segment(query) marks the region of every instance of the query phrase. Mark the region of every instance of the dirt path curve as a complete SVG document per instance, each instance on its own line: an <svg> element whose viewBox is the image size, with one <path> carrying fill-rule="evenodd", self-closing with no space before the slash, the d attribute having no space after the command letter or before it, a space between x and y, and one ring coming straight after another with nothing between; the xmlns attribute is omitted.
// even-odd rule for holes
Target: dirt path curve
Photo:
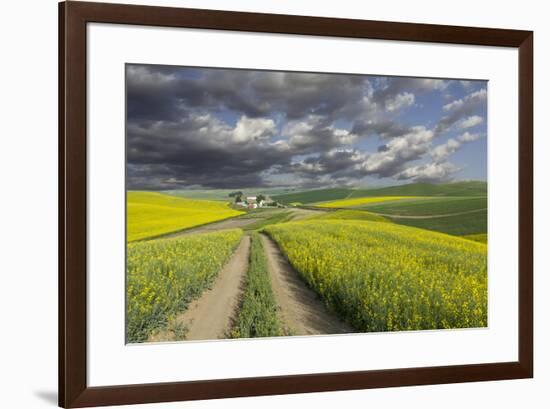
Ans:
<svg viewBox="0 0 550 409"><path fill-rule="evenodd" d="M192 302L184 313L176 318L176 323L188 327L185 336L185 340L209 340L221 338L225 338L230 328L232 320L237 311L243 288L243 282L248 266L250 246L250 237L245 235L229 261L221 270L211 289L204 292L200 298ZM175 334L169 330L152 336L150 341L158 342L176 340Z"/></svg>
<svg viewBox="0 0 550 409"><path fill-rule="evenodd" d="M193 234L213 232L227 229L240 228L258 221L258 219L250 218L233 218L231 219L224 220L217 222L215 222L208 224L169 234L162 236L162 238L169 238Z"/></svg>
<svg viewBox="0 0 550 409"><path fill-rule="evenodd" d="M467 214L475 213L487 210L487 207L482 209L478 209L462 212L445 214L437 215L424 215L420 216L420 215L415 216L411 215L396 215L380 213L370 212L370 213L381 216L398 219L425 219L440 218L456 216Z"/></svg>
<svg viewBox="0 0 550 409"><path fill-rule="evenodd" d="M317 215L326 213L325 211L319 210L308 209L298 208L291 208L290 211L291 214L290 219L292 221L297 221L306 219L313 216L317 216Z"/></svg>
<svg viewBox="0 0 550 409"><path fill-rule="evenodd" d="M279 308L279 314L285 328L293 335L332 334L338 334L354 332L352 328L343 322L334 314L328 311L315 292L308 288L284 257L275 243L263 233L261 237L264 249L266 253L274 295Z"/></svg>

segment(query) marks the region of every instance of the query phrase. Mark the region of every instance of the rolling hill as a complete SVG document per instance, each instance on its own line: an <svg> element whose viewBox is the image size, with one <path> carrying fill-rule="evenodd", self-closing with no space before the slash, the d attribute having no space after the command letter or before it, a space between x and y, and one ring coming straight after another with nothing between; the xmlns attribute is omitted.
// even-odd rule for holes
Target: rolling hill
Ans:
<svg viewBox="0 0 550 409"><path fill-rule="evenodd" d="M480 181L468 181L466 182L457 182L445 184L413 183L411 184L372 189L360 189L354 190L351 194L349 198L379 196L487 196L487 183Z"/></svg>
<svg viewBox="0 0 550 409"><path fill-rule="evenodd" d="M342 188L330 188L326 189L318 189L295 193L273 196L271 197L276 201L287 204L294 203L308 204L317 202L344 199L354 192L354 189Z"/></svg>
<svg viewBox="0 0 550 409"><path fill-rule="evenodd" d="M317 189L295 193L276 195L272 196L274 200L287 204L293 203L310 204L320 202L346 199L351 198L386 196L471 196L487 196L487 183L482 181L466 181L464 182L456 182L444 184L414 183L404 185L365 189L343 188L337 188Z"/></svg>
<svg viewBox="0 0 550 409"><path fill-rule="evenodd" d="M242 212L231 209L228 204L217 201L196 200L167 195L155 192L128 191L127 196L127 242L160 236L169 233L243 214Z"/></svg>

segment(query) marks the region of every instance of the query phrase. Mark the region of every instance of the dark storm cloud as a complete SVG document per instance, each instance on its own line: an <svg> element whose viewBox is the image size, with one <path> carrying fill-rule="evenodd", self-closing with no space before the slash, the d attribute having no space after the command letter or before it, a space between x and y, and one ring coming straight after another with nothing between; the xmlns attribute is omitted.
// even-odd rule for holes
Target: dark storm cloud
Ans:
<svg viewBox="0 0 550 409"><path fill-rule="evenodd" d="M435 132L417 124L409 124L399 120L399 113L413 106L417 94L443 91L449 82L440 80L343 75L137 65L127 65L127 180L129 189L174 189L192 186L219 188L234 188L272 185L277 176L288 182L290 177L298 178L301 186L317 186L328 183L348 184L367 176L406 178L410 163L428 155ZM478 117L463 121L469 112L476 112L475 98L454 101L443 109L446 113L437 127L451 126L462 119L463 126L480 122ZM374 137L383 140L377 151L370 153L357 148L360 141Z"/></svg>
<svg viewBox="0 0 550 409"><path fill-rule="evenodd" d="M205 69L186 69L167 67L129 65L127 69L128 161L134 167L129 167L128 182L130 188L149 188L153 185L160 189L193 185L220 187L259 186L267 183L261 174L273 167L288 165L294 155L327 150L352 142L357 136L332 124L334 118L351 118L357 114L358 105L368 84L364 77L252 71ZM270 115L276 112L283 113L286 122L282 138L274 139L275 124ZM232 112L238 119L236 124L228 124L219 118L219 113Z"/></svg>
<svg viewBox="0 0 550 409"><path fill-rule="evenodd" d="M285 112L289 120L301 118L307 115L318 115L333 119L353 116L356 111L356 106L362 99L364 92L364 87L368 85L364 77L349 75L324 75L304 73L261 73L250 83L260 101L270 101L265 104L266 108Z"/></svg>
<svg viewBox="0 0 550 409"><path fill-rule="evenodd" d="M239 112L249 117L263 117L275 111L284 112L288 119L296 119L308 115L330 115L350 116L356 111L355 106L362 97L365 77L349 75L326 75L303 73L209 69L181 69L166 67L129 65L127 72L129 118L152 116L157 119L172 119L172 115L181 109L198 107L211 110L221 110L225 109ZM198 79L192 76L200 71Z"/></svg>
<svg viewBox="0 0 550 409"><path fill-rule="evenodd" d="M260 186L264 184L260 175L262 171L278 164L286 164L289 160L288 154L277 145L266 141L265 134L269 134L272 124L267 120L245 120L233 128L209 115L192 115L178 122L163 122L132 124L128 126L128 183L130 188L151 188L151 182L142 177L148 173L155 179L156 186L161 189L193 185L201 185L219 188L223 187ZM239 131L242 127L250 140L243 139Z"/></svg>

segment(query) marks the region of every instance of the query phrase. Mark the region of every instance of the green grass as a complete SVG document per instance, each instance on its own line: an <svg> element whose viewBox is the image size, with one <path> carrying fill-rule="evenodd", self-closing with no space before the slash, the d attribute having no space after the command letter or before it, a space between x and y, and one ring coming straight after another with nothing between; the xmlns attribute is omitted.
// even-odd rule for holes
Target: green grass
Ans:
<svg viewBox="0 0 550 409"><path fill-rule="evenodd" d="M349 196L353 191L352 189L342 188L330 188L328 189L320 189L312 190L296 193L273 196L273 200L287 204L295 203L306 204L323 201L343 199Z"/></svg>
<svg viewBox="0 0 550 409"><path fill-rule="evenodd" d="M386 202L394 202L404 200L408 201L412 198L416 198L417 197L401 196L379 196L377 197L367 197L353 198L331 201L322 202L313 204L317 207L326 208L359 208L364 207L368 205Z"/></svg>
<svg viewBox="0 0 550 409"><path fill-rule="evenodd" d="M365 189L339 188L316 189L307 191L272 196L274 200L287 204L295 203L308 204L325 201L338 200L349 198L384 196L487 196L487 183L482 181L468 181L443 184L415 183L403 185L379 188Z"/></svg>
<svg viewBox="0 0 550 409"><path fill-rule="evenodd" d="M475 242L483 243L487 244L487 234L473 234L469 235L466 235L462 237L469 240L477 241Z"/></svg>
<svg viewBox="0 0 550 409"><path fill-rule="evenodd" d="M380 204L367 204L361 207L376 213L396 215L409 215L413 216L434 215L439 215L457 213L487 208L487 197L434 197L432 198L424 198L405 200Z"/></svg>
<svg viewBox="0 0 550 409"><path fill-rule="evenodd" d="M283 329L277 315L277 305L273 293L269 276L266 258L259 233L252 233L251 239L250 262L246 277L245 290L240 310L238 316L231 332L231 338L273 337L283 335Z"/></svg>
<svg viewBox="0 0 550 409"><path fill-rule="evenodd" d="M350 198L361 197L386 196L487 196L487 183L482 181L469 181L467 182L459 182L444 184L414 183L410 184L380 188L366 189L358 189L352 192Z"/></svg>
<svg viewBox="0 0 550 409"><path fill-rule="evenodd" d="M127 196L127 238L128 242L156 237L169 233L237 216L244 213L230 208L227 203L203 200L187 199L154 192L148 192L128 191Z"/></svg>
<svg viewBox="0 0 550 409"><path fill-rule="evenodd" d="M365 221L388 222L392 222L384 217L370 213L366 211L358 210L338 210L336 211L327 212L321 215L310 218L308 220L318 219L323 220L360 220Z"/></svg>
<svg viewBox="0 0 550 409"><path fill-rule="evenodd" d="M266 230L277 243L297 272L331 309L335 311L360 332L487 327L487 245L444 234L388 223L351 220L313 220L268 226Z"/></svg>
<svg viewBox="0 0 550 409"><path fill-rule="evenodd" d="M126 303L127 301L127 340L132 343L146 341L153 331L165 328L175 315L185 310L190 302L201 295L203 291L213 283L218 273L240 242L243 232L238 229L167 239L130 243L127 250Z"/></svg>
<svg viewBox="0 0 550 409"><path fill-rule="evenodd" d="M403 225L416 227L429 230L436 231L452 235L457 235L461 236L473 234L487 234L487 210L478 212L465 214L461 215L422 219L416 219L390 218L393 222Z"/></svg>
<svg viewBox="0 0 550 409"><path fill-rule="evenodd" d="M243 229L247 231L257 230L261 229L266 226L273 224L280 223L290 220L291 213L287 211L278 211L264 218L260 218L257 222L244 226Z"/></svg>

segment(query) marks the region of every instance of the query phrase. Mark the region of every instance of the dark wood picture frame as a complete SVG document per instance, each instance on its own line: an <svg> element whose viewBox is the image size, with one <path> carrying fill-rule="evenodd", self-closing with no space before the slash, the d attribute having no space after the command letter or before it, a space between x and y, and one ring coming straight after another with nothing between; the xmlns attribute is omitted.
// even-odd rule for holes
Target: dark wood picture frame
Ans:
<svg viewBox="0 0 550 409"><path fill-rule="evenodd" d="M63 407L80 407L283 394L463 382L528 378L533 376L533 78L533 32L526 31L357 20L144 6L80 2L59 3L59 405ZM86 310L87 238L87 185L86 142L87 138L86 53L86 25L91 22L291 34L509 47L519 49L519 238L519 273L519 341L518 361L512 362L298 375L98 387L87 387L87 314Z"/></svg>

